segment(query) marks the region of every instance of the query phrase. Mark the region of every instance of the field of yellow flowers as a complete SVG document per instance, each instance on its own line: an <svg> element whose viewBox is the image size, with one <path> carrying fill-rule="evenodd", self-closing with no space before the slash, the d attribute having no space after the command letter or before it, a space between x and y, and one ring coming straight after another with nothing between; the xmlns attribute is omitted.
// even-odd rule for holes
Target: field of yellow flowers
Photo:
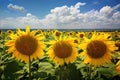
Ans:
<svg viewBox="0 0 120 80"><path fill-rule="evenodd" d="M25 31L18 28L18 29L14 30L10 30L4 31L5 30L0 30L0 80L119 80L120 78L120 32L118 31L111 31L113 32L105 31L60 31L56 29L54 30L45 30L39 29L35 30L31 30L29 26L27 26Z"/></svg>

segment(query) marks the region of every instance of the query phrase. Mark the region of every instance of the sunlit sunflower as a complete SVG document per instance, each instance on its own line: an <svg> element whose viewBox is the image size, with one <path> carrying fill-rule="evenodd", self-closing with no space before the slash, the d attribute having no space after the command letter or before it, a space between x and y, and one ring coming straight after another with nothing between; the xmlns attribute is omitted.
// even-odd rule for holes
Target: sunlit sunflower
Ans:
<svg viewBox="0 0 120 80"><path fill-rule="evenodd" d="M118 50L115 51L120 51L120 42L118 41L115 42L116 47L118 47Z"/></svg>
<svg viewBox="0 0 120 80"><path fill-rule="evenodd" d="M73 43L80 44L80 40L77 38L75 38L74 41L75 42Z"/></svg>
<svg viewBox="0 0 120 80"><path fill-rule="evenodd" d="M85 37L85 33L83 32L79 32L78 31L77 36L79 39L83 39Z"/></svg>
<svg viewBox="0 0 120 80"><path fill-rule="evenodd" d="M57 30L54 30L53 35L55 39L59 39L61 35L61 32Z"/></svg>
<svg viewBox="0 0 120 80"><path fill-rule="evenodd" d="M13 53L13 57L15 57L22 62L25 61L23 62L27 63L29 62L29 58L30 56L30 61L34 60L32 59L41 58L43 55L43 49L45 46L43 42L39 40L41 40L41 36L40 38L39 35L34 35L37 33L34 31L30 32L30 27L28 27L30 26L26 27L26 32L22 31L19 29L17 30L16 34L11 34L10 36L11 40L8 40L5 44L5 46L8 46L8 48L7 52L9 53Z"/></svg>
<svg viewBox="0 0 120 80"><path fill-rule="evenodd" d="M7 30L7 33L10 34L15 33L11 30Z"/></svg>
<svg viewBox="0 0 120 80"><path fill-rule="evenodd" d="M98 32L94 32L91 38L90 39L86 38L84 40L80 46L81 49L82 47L83 51L80 55L84 57L84 63L88 64L89 62L90 65L97 66L103 65L107 63L110 63L112 58L112 52L118 48L115 46L115 42L113 41L111 41L107 39L109 35L107 34L102 35L98 34L96 33Z"/></svg>
<svg viewBox="0 0 120 80"><path fill-rule="evenodd" d="M75 36L75 32L73 31L69 31L68 33L67 31L67 36L69 36L74 37Z"/></svg>
<svg viewBox="0 0 120 80"><path fill-rule="evenodd" d="M37 30L36 31L37 34L42 34L43 36L43 31L41 29L39 29Z"/></svg>
<svg viewBox="0 0 120 80"><path fill-rule="evenodd" d="M47 53L51 60L52 59L56 64L60 65L64 65L64 63L69 64L69 63L73 63L76 59L78 55L77 49L75 47L76 43L75 45L74 40L75 39L66 37L62 38L61 37L57 40L54 40L48 43L51 44L51 47L49 48Z"/></svg>

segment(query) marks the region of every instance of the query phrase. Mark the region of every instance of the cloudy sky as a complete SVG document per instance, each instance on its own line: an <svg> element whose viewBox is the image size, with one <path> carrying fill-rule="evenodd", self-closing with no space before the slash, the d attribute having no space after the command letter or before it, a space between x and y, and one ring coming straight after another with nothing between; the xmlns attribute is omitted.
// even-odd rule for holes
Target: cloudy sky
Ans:
<svg viewBox="0 0 120 80"><path fill-rule="evenodd" d="M120 29L120 0L0 0L0 29L11 29L11 28L15 29L19 27L19 28L26 29L24 28L28 25L32 27L30 28L37 29L94 29L98 28L103 29Z"/></svg>

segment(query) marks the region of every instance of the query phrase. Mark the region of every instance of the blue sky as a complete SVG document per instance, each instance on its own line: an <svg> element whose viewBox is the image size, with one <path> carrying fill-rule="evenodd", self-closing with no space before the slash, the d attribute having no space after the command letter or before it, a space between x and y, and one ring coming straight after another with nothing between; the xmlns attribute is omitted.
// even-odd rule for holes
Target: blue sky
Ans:
<svg viewBox="0 0 120 80"><path fill-rule="evenodd" d="M31 26L31 28L37 28L35 29L42 28L64 28L68 29L75 28L83 29L83 28L87 29L92 28L92 29L97 28L112 28L119 29L120 27L120 0L0 0L0 27L1 29L6 28L16 28L20 27L21 28L25 28L27 24Z"/></svg>

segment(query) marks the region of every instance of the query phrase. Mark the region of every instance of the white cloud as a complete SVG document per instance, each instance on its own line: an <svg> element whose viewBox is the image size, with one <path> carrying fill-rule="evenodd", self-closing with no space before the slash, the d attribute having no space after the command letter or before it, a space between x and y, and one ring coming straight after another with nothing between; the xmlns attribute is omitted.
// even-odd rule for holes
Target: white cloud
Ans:
<svg viewBox="0 0 120 80"><path fill-rule="evenodd" d="M10 3L7 7L10 9L17 11L21 11L21 12L25 11L24 7L16 5L14 5Z"/></svg>
<svg viewBox="0 0 120 80"><path fill-rule="evenodd" d="M33 28L37 28L35 29L40 28L44 28L44 24L43 26L42 23L40 21L40 19L39 19L35 16L30 13L27 13L25 17L20 17L14 18L10 17L12 18L7 18L3 20L0 20L1 24L0 23L1 28L9 28L7 29L12 28L18 28L19 27L24 29L27 25L29 25Z"/></svg>
<svg viewBox="0 0 120 80"><path fill-rule="evenodd" d="M67 24L72 25L71 23L75 24L73 23L78 20L78 17L80 13L80 9L79 11L80 6L82 6L86 4L87 3L82 3L78 2L76 5L68 7L68 6L57 7L54 9L52 9L50 14L46 15L45 19L43 19L43 22L48 22L46 23L53 22L49 24L56 26L58 28L66 28L68 27L63 25L69 25ZM48 26L50 25L45 25Z"/></svg>
<svg viewBox="0 0 120 80"><path fill-rule="evenodd" d="M113 7L107 6L102 7L100 10L91 10L87 12L83 13L81 13L80 8L80 7L85 5L87 3L80 3L80 2L78 3L73 6L71 6L69 7L65 5L66 6L57 7L53 9L51 9L50 13L47 15L46 15L44 19L40 19L34 15L30 14L32 13L27 13L25 17L12 18L8 18L0 20L1 24L0 25L3 29L6 25L6 28L8 28L7 26L14 28L21 27L21 28L25 28L26 25L30 25L33 28L45 28L43 29L49 28L47 29L51 28L55 28L60 29L60 28L65 29L73 29L71 28L75 29L92 28L92 29L97 28L109 28L107 29L112 28L120 28L120 11L116 10L120 7L120 4L117 5Z"/></svg>
<svg viewBox="0 0 120 80"><path fill-rule="evenodd" d="M49 22L53 22L50 24L56 26L56 28L67 28L65 29L74 28L80 28L78 29L85 28L119 28L120 22L120 17L119 19L120 14L119 14L120 12L116 10L118 9L120 4L117 5L113 7L107 6L105 6L98 11L99 10L91 10L85 13L81 13L80 11L80 7L86 4L84 2L81 6L80 4L82 3L77 3L76 5L68 7L68 6L57 7L54 9L52 9L50 14L46 15L45 20L44 18L44 22L51 23Z"/></svg>
<svg viewBox="0 0 120 80"><path fill-rule="evenodd" d="M79 2L75 5L75 8L80 8L78 7L83 6L87 3L83 3Z"/></svg>

